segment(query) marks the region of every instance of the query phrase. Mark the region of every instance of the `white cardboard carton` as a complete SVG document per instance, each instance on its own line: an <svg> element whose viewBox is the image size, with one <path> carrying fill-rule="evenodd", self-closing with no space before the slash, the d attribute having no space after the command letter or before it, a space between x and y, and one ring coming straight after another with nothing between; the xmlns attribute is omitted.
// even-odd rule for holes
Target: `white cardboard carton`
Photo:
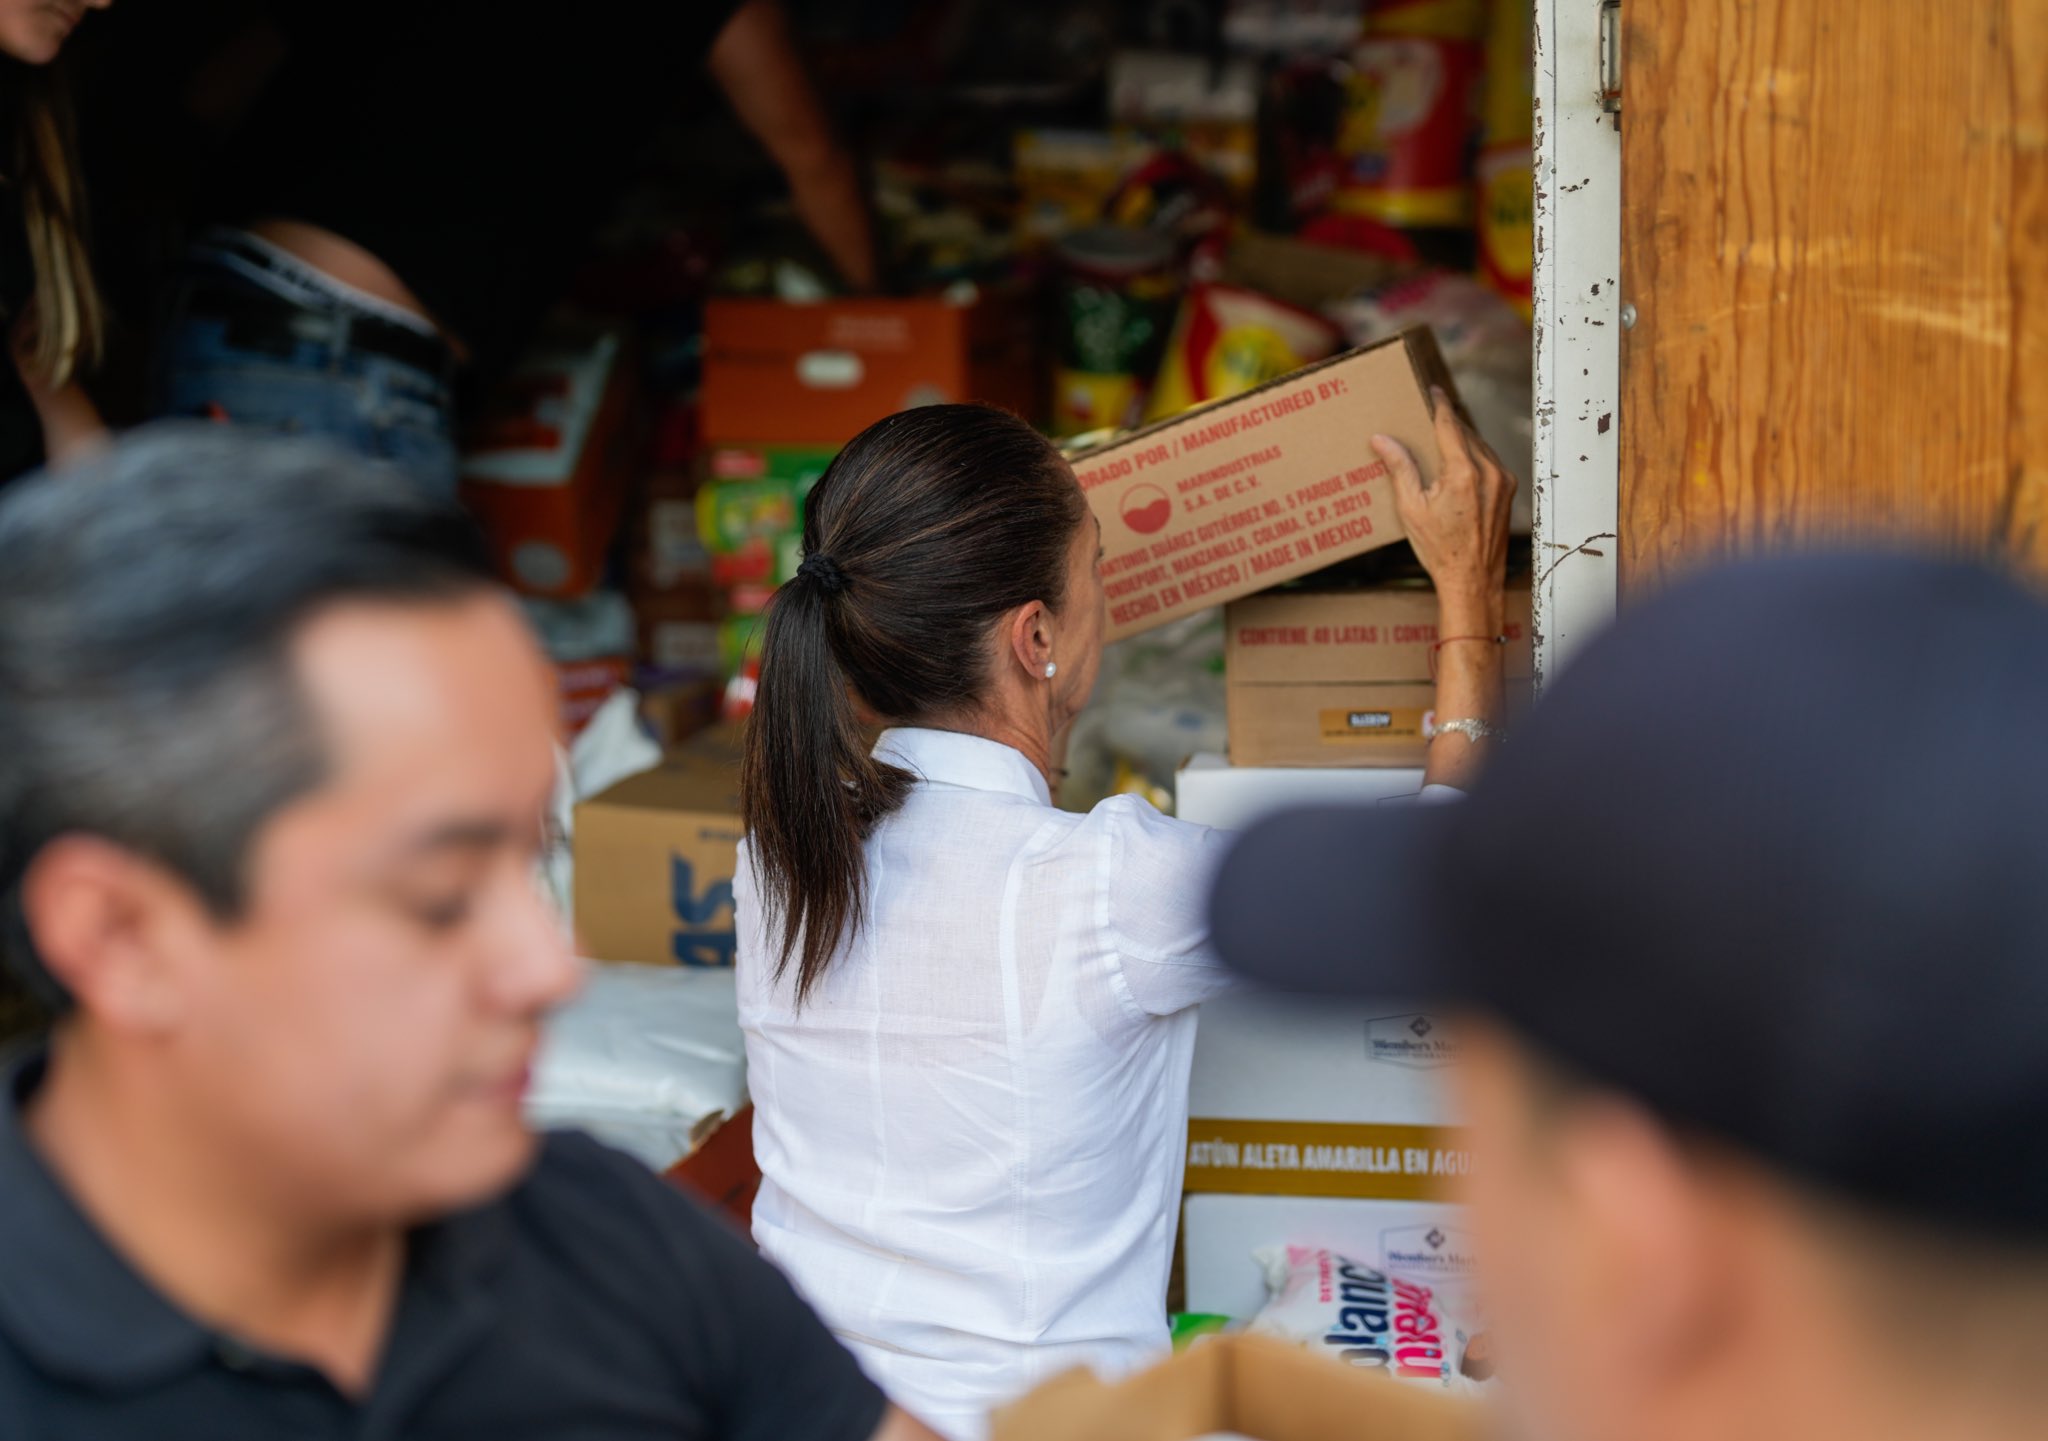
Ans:
<svg viewBox="0 0 2048 1441"><path fill-rule="evenodd" d="M1223 829L1241 830L1261 817L1288 808L1320 804L1373 804L1415 796L1421 789L1423 772L1420 768L1233 768L1223 756L1202 753L1191 758L1177 776L1175 813L1180 818Z"/></svg>
<svg viewBox="0 0 2048 1441"><path fill-rule="evenodd" d="M1245 991L1226 994L1202 1007L1193 1062L1183 1235L1188 1309L1249 1317L1264 1300L1264 1286L1252 1254L1263 1245L1318 1244L1378 1265L1392 1242L1407 1259L1394 1273L1445 1281L1463 1242L1457 1207L1449 1201L1469 1164L1445 1078L1457 1055L1455 1037L1442 1017L1411 1001L1309 1002ZM1178 813L1183 819L1238 830L1278 810L1309 804L1403 802L1421 789L1421 770L1233 768L1214 756L1199 756L1178 775Z"/></svg>

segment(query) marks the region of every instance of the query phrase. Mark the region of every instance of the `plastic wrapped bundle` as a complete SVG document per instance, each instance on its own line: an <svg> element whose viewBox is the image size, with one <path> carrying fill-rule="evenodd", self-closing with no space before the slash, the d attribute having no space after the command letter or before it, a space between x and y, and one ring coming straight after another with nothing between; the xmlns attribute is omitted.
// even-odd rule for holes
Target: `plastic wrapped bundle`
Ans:
<svg viewBox="0 0 2048 1441"><path fill-rule="evenodd" d="M746 1103L745 1061L732 972L593 962L586 987L574 1001L549 1020L526 1111L536 1127L582 1129L662 1170L681 1159L721 1120L737 1113Z"/></svg>

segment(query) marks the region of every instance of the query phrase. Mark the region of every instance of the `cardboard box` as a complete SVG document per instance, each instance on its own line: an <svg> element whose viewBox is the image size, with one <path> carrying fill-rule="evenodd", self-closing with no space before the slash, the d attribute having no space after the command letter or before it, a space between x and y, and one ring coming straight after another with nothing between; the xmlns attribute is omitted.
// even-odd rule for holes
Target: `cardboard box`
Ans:
<svg viewBox="0 0 2048 1441"><path fill-rule="evenodd" d="M756 592L761 599L737 606L743 611L758 611L774 588L792 578L800 561L805 509L809 495L838 451L833 447L727 443L710 450L705 461L706 474L696 500L696 522L700 543L707 549L713 582L729 590Z"/></svg>
<svg viewBox="0 0 2048 1441"><path fill-rule="evenodd" d="M701 481L694 466L689 468L658 471L650 475L637 501L630 531L631 580L636 597L643 594L657 595L679 588L688 589L709 581L712 560L700 533L697 517L697 498Z"/></svg>
<svg viewBox="0 0 2048 1441"><path fill-rule="evenodd" d="M1394 1245L1412 1258L1395 1268L1400 1274L1452 1281L1465 1249L1454 1199L1469 1162L1459 1118L1446 1082L1457 1055L1455 1036L1442 1017L1408 1001L1311 1002L1244 991L1222 994L1202 1007L1190 1077L1190 1117L1182 1237L1186 1304L1191 1309L1246 1317L1261 1304L1265 1288L1251 1257L1261 1245L1319 1244L1370 1261L1385 1261ZM1421 788L1420 769L1254 769L1230 767L1214 756L1199 756L1179 773L1177 813L1187 821L1239 830L1270 814L1300 805L1405 803Z"/></svg>
<svg viewBox="0 0 2048 1441"><path fill-rule="evenodd" d="M1457 1056L1456 1034L1444 1017L1411 1000L1315 1004L1250 992L1225 994L1204 1006L1191 1069L1189 1139L1184 1185L1186 1192L1331 1197L1384 1201L1439 1202L1454 1199L1469 1162L1446 1079Z"/></svg>
<svg viewBox="0 0 2048 1441"><path fill-rule="evenodd" d="M630 479L639 459L642 436L634 406L635 378L623 332L558 322L524 355L490 401L469 438L461 462L461 495L489 538L500 573L519 590L533 596L562 599L581 597L597 587L623 515Z"/></svg>
<svg viewBox="0 0 2048 1441"><path fill-rule="evenodd" d="M731 885L742 828L739 809L737 733L717 730L665 758L658 768L632 777L576 807L574 822L574 912L584 953L601 960L714 967L731 966L736 943Z"/></svg>
<svg viewBox="0 0 2048 1441"><path fill-rule="evenodd" d="M693 679L680 679L642 669L639 676L641 721L665 752L675 750L710 728L717 720L724 689L724 682L715 674Z"/></svg>
<svg viewBox="0 0 2048 1441"><path fill-rule="evenodd" d="M1463 1172L1461 1158L1433 1150L1462 1140L1447 1079L1458 1058L1457 1035L1443 1015L1409 998L1374 1001L1303 1000L1247 990L1222 995L1204 1005L1190 1080L1191 1140L1213 1148L1220 1140L1264 1151L1256 1160L1191 1151L1187 1186L1189 1190L1336 1195L1392 1200L1441 1199L1451 1195ZM1324 1165L1275 1153L1276 1143L1308 1145L1322 1140L1433 1149L1428 1161L1404 1155L1399 1169L1347 1166L1341 1158Z"/></svg>
<svg viewBox="0 0 2048 1441"><path fill-rule="evenodd" d="M1424 585L1345 590L1297 590L1254 595L1226 607L1226 705L1231 761L1252 767L1421 766L1426 760L1435 699L1430 656L1439 636L1437 595ZM1533 677L1532 599L1526 575L1508 591L1505 630L1509 642L1504 656L1511 712L1527 704Z"/></svg>
<svg viewBox="0 0 2048 1441"><path fill-rule="evenodd" d="M630 596L638 627L637 655L643 666L671 682L718 676L718 624L725 610L713 573L713 561L701 535L698 520L699 477L694 467L654 472L637 500L630 535Z"/></svg>
<svg viewBox="0 0 2048 1441"><path fill-rule="evenodd" d="M803 305L756 299L716 299L706 303L701 415L705 440L841 446L870 424L900 410L937 402L986 401L1035 419L1040 409L1034 311L1020 296L986 295L971 305L958 305L939 298L837 300Z"/></svg>
<svg viewBox="0 0 2048 1441"><path fill-rule="evenodd" d="M1409 446L1427 483L1439 468L1428 391L1432 384L1453 388L1432 336L1420 328L1301 370L1247 394L1157 424L1076 458L1073 467L1103 529L1110 640L1126 638L1204 608L1264 590L1402 538L1383 465L1369 447L1371 434L1388 433Z"/></svg>
<svg viewBox="0 0 2048 1441"><path fill-rule="evenodd" d="M666 596L641 602L636 608L639 625L639 658L646 667L668 679L680 681L721 676L721 616L714 599L701 602L688 597Z"/></svg>
<svg viewBox="0 0 2048 1441"><path fill-rule="evenodd" d="M1348 770L1315 770L1299 768L1253 768L1233 766L1221 755L1199 754L1191 758L1176 776L1175 814L1181 818L1223 829L1242 829L1263 816L1293 807L1323 804L1373 804L1404 801L1418 794L1423 784L1423 769L1367 768Z"/></svg>
<svg viewBox="0 0 2048 1441"><path fill-rule="evenodd" d="M719 481L770 480L788 483L805 496L824 473L838 452L838 445L753 442L724 442L710 449L704 457L705 479Z"/></svg>
<svg viewBox="0 0 2048 1441"><path fill-rule="evenodd" d="M1265 1337L1223 1336L1200 1342L1160 1366L1113 1384L1078 1369L1055 1378L994 1416L990 1441L1189 1441L1226 1434L1266 1441L1480 1441L1491 1432L1492 1419L1485 1408L1402 1383Z"/></svg>

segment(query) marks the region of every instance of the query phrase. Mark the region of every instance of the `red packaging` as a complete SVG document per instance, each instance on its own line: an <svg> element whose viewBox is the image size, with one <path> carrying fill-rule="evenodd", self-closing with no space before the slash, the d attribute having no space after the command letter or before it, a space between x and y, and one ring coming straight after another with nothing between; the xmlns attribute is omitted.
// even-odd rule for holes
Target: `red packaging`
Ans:
<svg viewBox="0 0 2048 1441"><path fill-rule="evenodd" d="M602 580L605 559L623 515L629 480L640 460L642 434L634 410L635 366L623 331L566 322L550 328L522 358L474 426L462 460L462 497L488 536L502 576L526 595L563 599L587 596Z"/></svg>
<svg viewBox="0 0 2048 1441"><path fill-rule="evenodd" d="M1469 161L1484 62L1480 36L1484 9L1472 0L1396 0L1375 13L1371 33L1353 55L1353 74L1347 86L1347 112L1337 148L1348 166L1333 202L1337 209L1409 228L1469 225L1474 218Z"/></svg>

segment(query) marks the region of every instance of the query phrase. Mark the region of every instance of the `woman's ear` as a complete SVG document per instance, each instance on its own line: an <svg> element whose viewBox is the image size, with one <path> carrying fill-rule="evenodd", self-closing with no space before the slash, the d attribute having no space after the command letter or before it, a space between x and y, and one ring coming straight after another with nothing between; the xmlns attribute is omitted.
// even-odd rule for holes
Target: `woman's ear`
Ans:
<svg viewBox="0 0 2048 1441"><path fill-rule="evenodd" d="M1053 616L1043 601L1032 601L1013 612L1009 627L1009 646L1016 663L1032 678L1043 678L1046 666L1056 660L1054 653Z"/></svg>

